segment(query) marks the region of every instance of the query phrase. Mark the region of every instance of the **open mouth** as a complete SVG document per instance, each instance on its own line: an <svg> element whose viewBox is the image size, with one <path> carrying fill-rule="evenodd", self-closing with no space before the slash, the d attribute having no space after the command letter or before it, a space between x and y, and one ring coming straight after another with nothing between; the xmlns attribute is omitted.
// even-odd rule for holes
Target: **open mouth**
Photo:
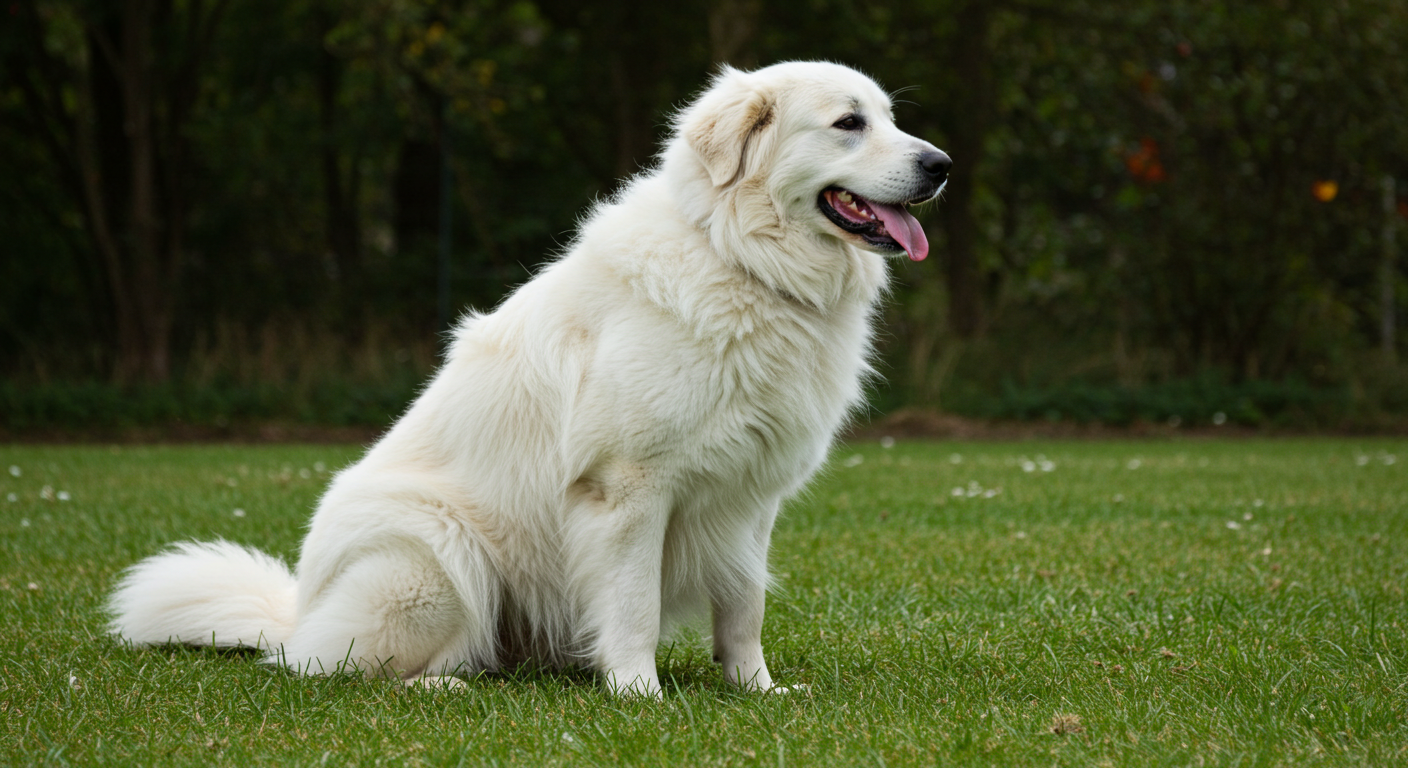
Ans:
<svg viewBox="0 0 1408 768"><path fill-rule="evenodd" d="M866 199L847 190L837 187L831 187L822 191L818 200L818 207L829 220L845 232L860 237L865 243L880 250L903 251L914 261L924 260L929 250L926 235L917 221L905 208L905 203L886 204Z"/></svg>

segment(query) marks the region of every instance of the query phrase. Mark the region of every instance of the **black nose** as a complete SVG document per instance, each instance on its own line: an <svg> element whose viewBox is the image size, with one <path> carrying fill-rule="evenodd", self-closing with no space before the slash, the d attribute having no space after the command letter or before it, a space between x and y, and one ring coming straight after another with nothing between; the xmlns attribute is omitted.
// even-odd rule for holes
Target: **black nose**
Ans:
<svg viewBox="0 0 1408 768"><path fill-rule="evenodd" d="M918 163L923 170L933 181L936 185L944 183L952 164L951 158L943 152L935 150L922 153L918 158Z"/></svg>

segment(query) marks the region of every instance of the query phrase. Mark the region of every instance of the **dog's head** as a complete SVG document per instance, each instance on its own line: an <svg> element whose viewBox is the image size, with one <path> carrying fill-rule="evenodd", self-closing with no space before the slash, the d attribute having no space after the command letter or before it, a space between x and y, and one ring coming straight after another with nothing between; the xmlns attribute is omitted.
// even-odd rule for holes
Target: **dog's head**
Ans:
<svg viewBox="0 0 1408 768"><path fill-rule="evenodd" d="M951 162L948 156L929 143L901 131L894 125L890 98L873 80L847 67L830 63L788 62L747 73L726 67L702 96L679 114L676 129L717 194L749 201L744 212L757 222L769 218L758 209L765 205L775 225L789 231L802 227L879 253L907 253L911 259L922 260L928 253L926 234L905 206L930 200L943 189Z"/></svg>

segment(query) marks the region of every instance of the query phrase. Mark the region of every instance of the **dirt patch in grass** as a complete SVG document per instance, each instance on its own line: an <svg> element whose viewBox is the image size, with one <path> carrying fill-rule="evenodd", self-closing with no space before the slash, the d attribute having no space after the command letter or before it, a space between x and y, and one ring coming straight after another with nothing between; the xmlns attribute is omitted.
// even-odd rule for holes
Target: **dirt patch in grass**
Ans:
<svg viewBox="0 0 1408 768"><path fill-rule="evenodd" d="M843 436L845 440L906 439L1009 440L1052 439L1102 439L1187 437L1196 438L1244 438L1262 436L1347 436L1362 435L1395 436L1408 435L1408 423L1387 423L1379 425L1317 430L1275 427L1255 428L1231 424L1219 426L1195 426L1139 421L1124 426L1068 421L1005 421L980 419L922 409L904 408L888 414L860 420Z"/></svg>
<svg viewBox="0 0 1408 768"><path fill-rule="evenodd" d="M1193 426L1141 421L1121 426L1070 421L1008 421L981 419L922 409L904 408L888 414L861 418L841 436L843 441L867 441L885 438L996 441L1051 439L1101 440L1106 439L1193 438L1197 439L1262 437L1271 436L1408 436L1408 422L1317 430L1275 427L1255 428L1231 424L1220 426ZM0 443L25 444L190 444L215 443L254 444L304 443L319 444L373 443L390 427L358 426L334 426L289 422L257 422L237 422L223 426L181 424L114 428L76 429L54 428L23 430L0 429Z"/></svg>

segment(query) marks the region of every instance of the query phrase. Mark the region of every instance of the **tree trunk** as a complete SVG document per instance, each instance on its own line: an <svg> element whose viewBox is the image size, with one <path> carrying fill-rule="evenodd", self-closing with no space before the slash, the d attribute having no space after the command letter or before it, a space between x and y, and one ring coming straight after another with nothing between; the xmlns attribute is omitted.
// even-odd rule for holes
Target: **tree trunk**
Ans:
<svg viewBox="0 0 1408 768"><path fill-rule="evenodd" d="M949 297L950 325L960 338L971 338L981 330L983 312L978 248L980 233L974 209L975 181L982 157L984 140L991 122L992 103L989 31L991 19L990 5L982 0L970 0L957 13L955 25L959 31L949 48L950 67L957 85L948 95L952 106L948 111L950 146L945 148L954 159L955 167L938 210L946 232L945 272Z"/></svg>
<svg viewBox="0 0 1408 768"><path fill-rule="evenodd" d="M60 162L77 168L75 193L81 202L88 234L103 263L113 307L117 351L113 362L114 380L157 382L170 378L172 329L175 325L176 287L184 260L184 226L187 214L183 130L199 94L198 70L226 0L217 0L209 14L203 1L195 0L183 7L184 25L169 17L175 7L148 0L125 0L120 7L99 7L98 16L84 18L88 63L77 84L76 116L70 124L70 133L51 142ZM179 42L165 36L184 29L190 37Z"/></svg>
<svg viewBox="0 0 1408 768"><path fill-rule="evenodd" d="M586 119L603 123L601 136L583 140L580 126L559 122L563 138L581 157L581 161L605 188L613 189L649 164L653 153L656 119L653 87L661 81L669 57L684 55L674 48L680 41L661 33L661 25L670 19L669 6L646 0L622 0L610 3L582 3L575 0L539 0L538 9L557 29L577 31L583 44L577 55L583 59L569 86L574 91L585 91L585 96L563 96L555 109L560 112L583 111Z"/></svg>
<svg viewBox="0 0 1408 768"><path fill-rule="evenodd" d="M152 0L128 0L123 7L121 58L115 67L121 83L130 168L130 209L128 228L130 292L135 300L139 340L136 347L120 350L119 375L153 381L164 381L170 375L169 353L171 320L171 296L166 285L164 263L177 255L165 252L164 222L159 207L157 141L153 119L155 87L151 62L154 9Z"/></svg>
<svg viewBox="0 0 1408 768"><path fill-rule="evenodd" d="M343 63L322 45L322 38L336 26L336 18L330 9L321 5L317 10L317 34L320 51L317 74L325 214L325 240L329 255L329 271L331 279L340 280L354 277L360 270L361 243L358 210L358 174L355 156L345 161L339 151L337 136L338 115L337 100L342 81Z"/></svg>
<svg viewBox="0 0 1408 768"><path fill-rule="evenodd" d="M1382 206L1384 218L1381 235L1381 258L1379 267L1380 339L1382 357L1387 363L1394 364L1397 360L1395 291L1396 257L1397 200L1395 178L1391 175L1384 175L1382 183Z"/></svg>
<svg viewBox="0 0 1408 768"><path fill-rule="evenodd" d="M750 69L758 64L751 44L756 32L761 9L761 0L717 0L708 5L708 23L711 57L716 64L727 64L744 69Z"/></svg>
<svg viewBox="0 0 1408 768"><path fill-rule="evenodd" d="M164 381L171 376L171 343L177 285L184 260L184 227L187 215L185 145L182 133L199 93L197 73L226 0L219 0L209 9L199 0L184 6L184 24L170 17L175 6L160 5L153 0L125 0L120 7L104 7L98 16L84 19L89 63L80 80L72 134L54 143L61 163L72 163L78 170L78 190L89 235L104 264L113 306L117 346L112 373L117 381ZM190 37L178 42L165 36L183 28Z"/></svg>
<svg viewBox="0 0 1408 768"><path fill-rule="evenodd" d="M610 75L614 104L615 126L615 174L618 181L638 173L650 156L652 141L649 118L643 112L639 93L641 89L636 73L641 70L629 60L627 55L614 48L609 55Z"/></svg>
<svg viewBox="0 0 1408 768"><path fill-rule="evenodd" d="M419 138L406 138L399 149L392 181L393 201L393 228L397 251L404 253L432 242L438 231L440 205L440 152L438 143Z"/></svg>

